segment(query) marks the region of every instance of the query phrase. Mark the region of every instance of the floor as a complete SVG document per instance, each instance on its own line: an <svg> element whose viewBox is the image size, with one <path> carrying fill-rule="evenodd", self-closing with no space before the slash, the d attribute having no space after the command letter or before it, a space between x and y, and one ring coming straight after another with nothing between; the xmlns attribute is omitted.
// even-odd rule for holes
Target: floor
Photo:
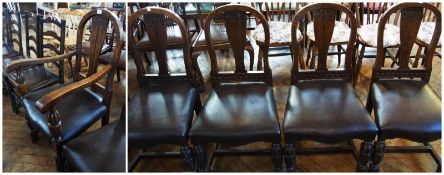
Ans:
<svg viewBox="0 0 444 175"><path fill-rule="evenodd" d="M356 162L351 154L338 154L334 155L296 156L297 171L308 172L350 172L355 171ZM437 166L429 155L423 154L386 154L381 165L381 172L434 172ZM270 172L273 168L270 157L264 156L224 156L222 157L216 157L212 167L212 171L221 172ZM274 95L276 100L277 105L278 115L282 124L290 81L291 61L290 56L283 56L279 57L270 57L270 64L273 74ZM169 158L159 159L144 159L139 162L133 171L140 172L166 171L175 172L188 171L186 164L180 159ZM371 73L374 59L364 59L355 89L362 102L366 102ZM209 58L207 53L202 53L198 58L198 63L204 77L206 88L205 92L201 93L201 98L204 103L210 91L209 77L210 67ZM441 97L441 58L435 57L433 61L433 70L431 79L429 84L437 94ZM168 52L170 72L184 72L183 60L181 60L182 51L173 50ZM129 97L138 88L136 80L136 68L133 59L129 56L128 75L128 88ZM230 54L217 52L219 70L234 70L234 60ZM179 147L162 145L154 148L147 148L146 151L177 151ZM395 139L386 141L387 145L417 145L415 143L404 140ZM152 66L148 68L150 72L157 72L158 68L153 54L150 56ZM138 150L129 146L129 153L128 158L130 162L136 157ZM299 144L304 147L323 146L323 144L305 141ZM432 143L433 147L441 154L441 139ZM252 147L269 148L270 144L258 143L243 147ZM331 56L328 65L333 66L337 65L337 56ZM245 67L249 68L249 60L248 53L245 51ZM375 49L366 49L366 54L375 54ZM255 63L257 63L257 46L253 44L255 48ZM354 143L359 149L360 141L354 139ZM208 152L211 152L215 145L208 145ZM412 54L416 53L415 49ZM389 61L386 65L390 65ZM256 71L256 64L254 68Z"/></svg>
<svg viewBox="0 0 444 175"><path fill-rule="evenodd" d="M12 111L10 99L8 95L3 95L3 172L56 172L55 163L53 158L55 155L55 151L46 137L39 137L38 142L32 143L29 135L29 131L24 118L24 109L20 107L20 113L16 114ZM126 83L125 72L121 73L122 78L121 82L117 82L116 77L113 84L113 91L114 89L111 105L110 121L113 121L119 118L122 108L125 103L125 89ZM87 133L99 128L101 125L99 120L84 133ZM52 71L56 71L55 66L49 65L48 69ZM66 76L65 78L65 82L69 82L73 81Z"/></svg>

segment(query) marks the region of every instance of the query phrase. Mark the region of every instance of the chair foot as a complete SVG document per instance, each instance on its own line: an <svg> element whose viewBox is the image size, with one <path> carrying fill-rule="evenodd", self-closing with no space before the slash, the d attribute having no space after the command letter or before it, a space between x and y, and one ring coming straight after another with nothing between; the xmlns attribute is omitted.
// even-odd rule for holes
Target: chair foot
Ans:
<svg viewBox="0 0 444 175"><path fill-rule="evenodd" d="M9 97L10 95L11 105L12 109L15 114L19 114L20 110L19 111L20 104L18 100L16 99L14 95L11 94L15 92L10 92L10 93Z"/></svg>
<svg viewBox="0 0 444 175"><path fill-rule="evenodd" d="M374 143L373 148L372 159L370 165L369 171L372 172L379 172L380 168L380 164L383 158L385 149L385 144L384 140L380 139L379 139Z"/></svg>
<svg viewBox="0 0 444 175"><path fill-rule="evenodd" d="M436 172L442 172L441 167L441 165L438 165Z"/></svg>
<svg viewBox="0 0 444 175"><path fill-rule="evenodd" d="M367 172L368 170L368 165L371 158L372 152L372 146L371 141L365 141L361 143L359 158L359 161L357 167L357 172Z"/></svg>
<svg viewBox="0 0 444 175"><path fill-rule="evenodd" d="M180 151L181 157L184 159L191 171L195 171L195 163L194 158L192 152L192 148L187 145L186 146L182 146L181 150Z"/></svg>
<svg viewBox="0 0 444 175"><path fill-rule="evenodd" d="M37 141L38 137L37 138L38 133L37 131L29 120L26 114L25 119L26 117L26 123L29 129L30 129L30 134L31 140L34 144Z"/></svg>
<svg viewBox="0 0 444 175"><path fill-rule="evenodd" d="M279 144L273 144L272 147L272 159L274 167L274 171L277 172L281 172L282 170L282 156L281 145Z"/></svg>
<svg viewBox="0 0 444 175"><path fill-rule="evenodd" d="M295 172L295 155L296 151L295 150L295 146L292 144L287 144L285 148L284 159L286 166L286 172Z"/></svg>
<svg viewBox="0 0 444 175"><path fill-rule="evenodd" d="M196 167L196 171L201 172L209 172L210 170L206 148L204 145L196 145L195 148L195 153Z"/></svg>

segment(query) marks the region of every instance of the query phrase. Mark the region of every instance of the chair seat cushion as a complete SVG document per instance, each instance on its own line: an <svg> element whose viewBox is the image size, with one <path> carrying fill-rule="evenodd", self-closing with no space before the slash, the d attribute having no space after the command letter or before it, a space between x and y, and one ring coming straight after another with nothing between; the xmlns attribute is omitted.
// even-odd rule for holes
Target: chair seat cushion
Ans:
<svg viewBox="0 0 444 175"><path fill-rule="evenodd" d="M87 88L70 94L58 101L54 108L59 112L63 129L62 136L62 140L65 142L79 135L86 130L99 119L106 115L107 108L103 101L102 103L102 98ZM54 90L61 88L64 85L57 85L46 88L30 93L24 98L23 103L24 108L29 119L37 129L50 138L50 133L46 114L41 113L35 106L35 102L42 97Z"/></svg>
<svg viewBox="0 0 444 175"><path fill-rule="evenodd" d="M171 26L167 27L167 45L170 46L181 46L181 45L183 42L183 40L180 29L177 24L173 26ZM145 32L143 36L140 40L136 45L137 48L149 48L151 47L151 43L149 39L148 34Z"/></svg>
<svg viewBox="0 0 444 175"><path fill-rule="evenodd" d="M47 70L44 66L45 65L37 65L39 66L30 67L23 70L22 71L23 76L25 80L25 84L28 86L28 90L29 92L37 90L42 88L50 84L52 84L58 81L59 80L59 76ZM17 79L17 74L14 70L13 72L10 72L8 78L12 78L15 82Z"/></svg>
<svg viewBox="0 0 444 175"><path fill-rule="evenodd" d="M296 141L311 140L326 143L330 143L341 142L352 139L373 139L376 135L378 130L374 122L355 93L353 88L349 82L341 80L314 80L312 81L303 81L290 87L290 91L284 121L284 128L283 130L286 142L291 143Z"/></svg>
<svg viewBox="0 0 444 175"><path fill-rule="evenodd" d="M358 38L363 42L372 47L377 47L378 24L379 23L373 23L375 24L370 24L361 26L361 28L358 28ZM391 47L398 46L400 43L400 31L399 27L392 24L387 23L385 26L383 44L384 47Z"/></svg>
<svg viewBox="0 0 444 175"><path fill-rule="evenodd" d="M402 138L414 141L425 142L436 140L441 138L441 100L425 82L413 80L381 80L372 84L373 91L372 96L374 103L374 107L377 124L380 129L380 134L384 139L397 138Z"/></svg>
<svg viewBox="0 0 444 175"><path fill-rule="evenodd" d="M422 22L420 26L420 28L418 32L417 39L422 42L426 43L430 43L432 39L435 28L435 22ZM438 45L441 45L442 35L439 38Z"/></svg>
<svg viewBox="0 0 444 175"><path fill-rule="evenodd" d="M210 26L210 31L212 39L213 44L218 44L229 43L229 41L225 26L226 25L220 24L213 24L211 25ZM198 40L197 38L196 46L202 46L206 45L205 35L206 34L202 33L199 36ZM203 32L203 30L201 31Z"/></svg>
<svg viewBox="0 0 444 175"><path fill-rule="evenodd" d="M82 172L125 172L125 154L126 150L125 145L125 119L122 118L92 132L74 139L63 145L63 152L69 163L74 169L75 171Z"/></svg>
<svg viewBox="0 0 444 175"><path fill-rule="evenodd" d="M280 127L272 88L262 83L239 83L235 84L223 84L213 89L208 98L200 113L194 122L190 132L190 139L193 144L203 144L211 142L230 145L242 145L254 142L263 141L276 143L280 143Z"/></svg>
<svg viewBox="0 0 444 175"><path fill-rule="evenodd" d="M275 21L269 21L270 40L270 44L277 43L285 43L290 44L291 42L291 28L292 24L291 22ZM258 25L256 29L254 31L253 38L258 42L263 43L265 39L264 30L262 25ZM297 30L297 39L298 41L303 38L302 37L300 30Z"/></svg>
<svg viewBox="0 0 444 175"><path fill-rule="evenodd" d="M114 51L110 51L112 52L108 52L100 56L99 57L100 61L104 62L108 64L111 63L112 58L113 60ZM119 68L124 70L126 66L126 51L124 50L122 50L121 53L119 60L118 65Z"/></svg>
<svg viewBox="0 0 444 175"><path fill-rule="evenodd" d="M183 145L187 143L189 129L193 118L195 104L198 98L199 98L198 91L186 83L168 83L170 84L152 85L142 87L130 98L128 106L131 108L128 111L128 139L129 145L142 148L150 147L159 144L168 144Z"/></svg>
<svg viewBox="0 0 444 175"><path fill-rule="evenodd" d="M339 43L348 42L349 40L351 30L347 23L340 21L335 21L335 25L334 27L332 36L331 43ZM310 40L315 41L315 37L313 25L315 24L312 22L310 22L307 26L307 36Z"/></svg>

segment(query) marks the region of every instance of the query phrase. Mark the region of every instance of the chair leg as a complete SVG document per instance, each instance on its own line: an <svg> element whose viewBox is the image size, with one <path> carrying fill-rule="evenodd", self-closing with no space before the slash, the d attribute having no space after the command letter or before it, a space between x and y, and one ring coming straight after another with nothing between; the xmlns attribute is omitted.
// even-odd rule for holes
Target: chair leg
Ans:
<svg viewBox="0 0 444 175"><path fill-rule="evenodd" d="M257 66L257 70L262 70L262 64L263 54L263 50L260 46L259 48L258 59Z"/></svg>
<svg viewBox="0 0 444 175"><path fill-rule="evenodd" d="M37 139L38 132L35 128L33 124L31 122L27 114L25 114L26 123L29 129L30 129L30 134L31 140L34 144L36 142L38 138Z"/></svg>
<svg viewBox="0 0 444 175"><path fill-rule="evenodd" d="M183 145L180 151L180 154L181 156L185 161L189 167L189 168L191 171L195 171L195 165L194 156L193 156L191 147L190 147L187 145L184 146Z"/></svg>
<svg viewBox="0 0 444 175"><path fill-rule="evenodd" d="M306 66L309 66L309 62L311 57L312 48L313 46L313 42L310 42L310 40L308 40L308 44L307 57L305 62Z"/></svg>
<svg viewBox="0 0 444 175"><path fill-rule="evenodd" d="M284 159L286 167L286 172L295 172L295 160L296 162L295 155L296 155L295 146L292 144L286 144L284 156Z"/></svg>
<svg viewBox="0 0 444 175"><path fill-rule="evenodd" d="M274 167L274 171L277 172L281 172L282 170L282 155L281 146L278 142L277 144L273 144L272 147L272 159Z"/></svg>
<svg viewBox="0 0 444 175"><path fill-rule="evenodd" d="M16 98L13 93L15 93L14 91L10 91L9 94L10 99L11 103L11 106L14 113L17 114L20 112L19 107L19 103L17 99Z"/></svg>
<svg viewBox="0 0 444 175"><path fill-rule="evenodd" d="M199 172L209 172L210 170L208 159L208 157L205 145L195 145L195 153L196 167L196 171Z"/></svg>
<svg viewBox="0 0 444 175"><path fill-rule="evenodd" d="M376 140L373 146L372 161L371 159L370 167L369 171L372 172L379 172L380 166L380 164L383 158L385 149L385 143L384 139L382 139L378 138L377 142Z"/></svg>
<svg viewBox="0 0 444 175"><path fill-rule="evenodd" d="M250 46L246 47L247 52L248 51L250 58L250 71L254 70L253 69L254 61L254 51L252 47L253 46Z"/></svg>
<svg viewBox="0 0 444 175"><path fill-rule="evenodd" d="M354 80L355 78L354 82L357 83L357 80L359 76L360 71L362 66L362 62L364 57L365 50L365 46L363 44L362 47L358 56L358 60L356 64L356 69Z"/></svg>
<svg viewBox="0 0 444 175"><path fill-rule="evenodd" d="M196 117L198 114L199 114L202 108L202 103L200 98L198 97L196 101L194 109Z"/></svg>
<svg viewBox="0 0 444 175"><path fill-rule="evenodd" d="M58 144L54 147L56 147L56 160L55 158L56 163L57 171L62 172L63 172L67 169L65 169L66 165L65 163L65 159L63 155L62 149L62 145Z"/></svg>
<svg viewBox="0 0 444 175"><path fill-rule="evenodd" d="M310 69L314 69L315 65L315 60L317 53L317 49L315 44L313 44L312 53L311 57L312 56L310 63Z"/></svg>
<svg viewBox="0 0 444 175"><path fill-rule="evenodd" d="M367 172L368 170L368 165L371 158L372 152L372 144L370 140L366 140L361 143L360 151L359 155L359 159L357 167L357 172Z"/></svg>
<svg viewBox="0 0 444 175"><path fill-rule="evenodd" d="M370 86L369 91L368 95L369 94L367 97L366 108L370 115L372 113L373 107L372 92L373 94L372 90L373 92L371 85Z"/></svg>
<svg viewBox="0 0 444 175"><path fill-rule="evenodd" d="M415 54L415 59L413 64L413 68L419 67L418 66L418 65L420 57L422 50L423 47L422 46L418 46L418 49L416 55Z"/></svg>
<svg viewBox="0 0 444 175"><path fill-rule="evenodd" d="M116 71L117 81L120 82L121 80L120 75L120 71L118 70Z"/></svg>
<svg viewBox="0 0 444 175"><path fill-rule="evenodd" d="M337 67L340 67L341 61L341 52L340 54L341 50L341 45L337 45L337 49L338 53L337 54L338 58L338 62Z"/></svg>

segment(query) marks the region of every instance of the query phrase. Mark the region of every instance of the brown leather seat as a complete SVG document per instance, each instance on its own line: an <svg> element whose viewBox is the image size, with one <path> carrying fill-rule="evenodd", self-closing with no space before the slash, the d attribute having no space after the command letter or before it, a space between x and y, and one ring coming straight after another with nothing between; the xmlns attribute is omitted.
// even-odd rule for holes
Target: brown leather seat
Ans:
<svg viewBox="0 0 444 175"><path fill-rule="evenodd" d="M402 138L414 141L425 142L437 140L441 138L441 100L426 83L422 81L404 80L381 80L372 84L373 93L371 93L369 98L373 98L376 121L380 129L380 136L386 139L395 138Z"/></svg>
<svg viewBox="0 0 444 175"><path fill-rule="evenodd" d="M98 120L106 114L106 105L102 102L102 98L87 88L70 94L62 99L55 105L60 115L63 125L62 140L67 141L79 135ZM24 96L23 105L27 116L38 129L40 131L48 137L51 137L48 125L47 115L40 112L35 106L36 101L43 96L54 90L61 88L64 85L56 85L29 93L25 98Z"/></svg>
<svg viewBox="0 0 444 175"><path fill-rule="evenodd" d="M199 95L197 90L186 83L178 83L172 82L166 84L145 86L139 89L129 101L128 120L128 143L132 146L143 148L150 147L159 144L165 144L186 145L187 143L189 129L191 124L194 112L193 111Z"/></svg>
<svg viewBox="0 0 444 175"><path fill-rule="evenodd" d="M213 24L211 25L210 26L211 37L213 44L215 44L228 43L229 41L226 31L226 29L224 25L222 24ZM196 43L196 46L199 46L206 45L205 35L203 32L199 37Z"/></svg>
<svg viewBox="0 0 444 175"><path fill-rule="evenodd" d="M341 80L313 80L309 81L303 81L291 86L286 110L285 114L284 127L285 138L288 143L292 143L296 140L312 140L325 143L341 142L353 139L372 139L376 136L378 129L356 94L349 82Z"/></svg>
<svg viewBox="0 0 444 175"><path fill-rule="evenodd" d="M232 145L240 145L260 141L264 141L276 143L280 143L280 128L272 87L266 85L262 83L230 83L220 85L213 89L204 105L202 110L194 122L190 132L190 139L193 144L205 144L211 142Z"/></svg>
<svg viewBox="0 0 444 175"><path fill-rule="evenodd" d="M118 64L119 69L121 69L125 70L126 66L126 51L124 50L122 50L121 53ZM100 56L99 55L99 60L102 62L107 63L107 64L111 62L114 52L112 51L113 52L108 52Z"/></svg>
<svg viewBox="0 0 444 175"><path fill-rule="evenodd" d="M105 126L85 135L80 136L66 143L63 147L63 151L69 163L75 171L82 172L125 172L125 155L126 151L125 146L125 118L122 118Z"/></svg>

